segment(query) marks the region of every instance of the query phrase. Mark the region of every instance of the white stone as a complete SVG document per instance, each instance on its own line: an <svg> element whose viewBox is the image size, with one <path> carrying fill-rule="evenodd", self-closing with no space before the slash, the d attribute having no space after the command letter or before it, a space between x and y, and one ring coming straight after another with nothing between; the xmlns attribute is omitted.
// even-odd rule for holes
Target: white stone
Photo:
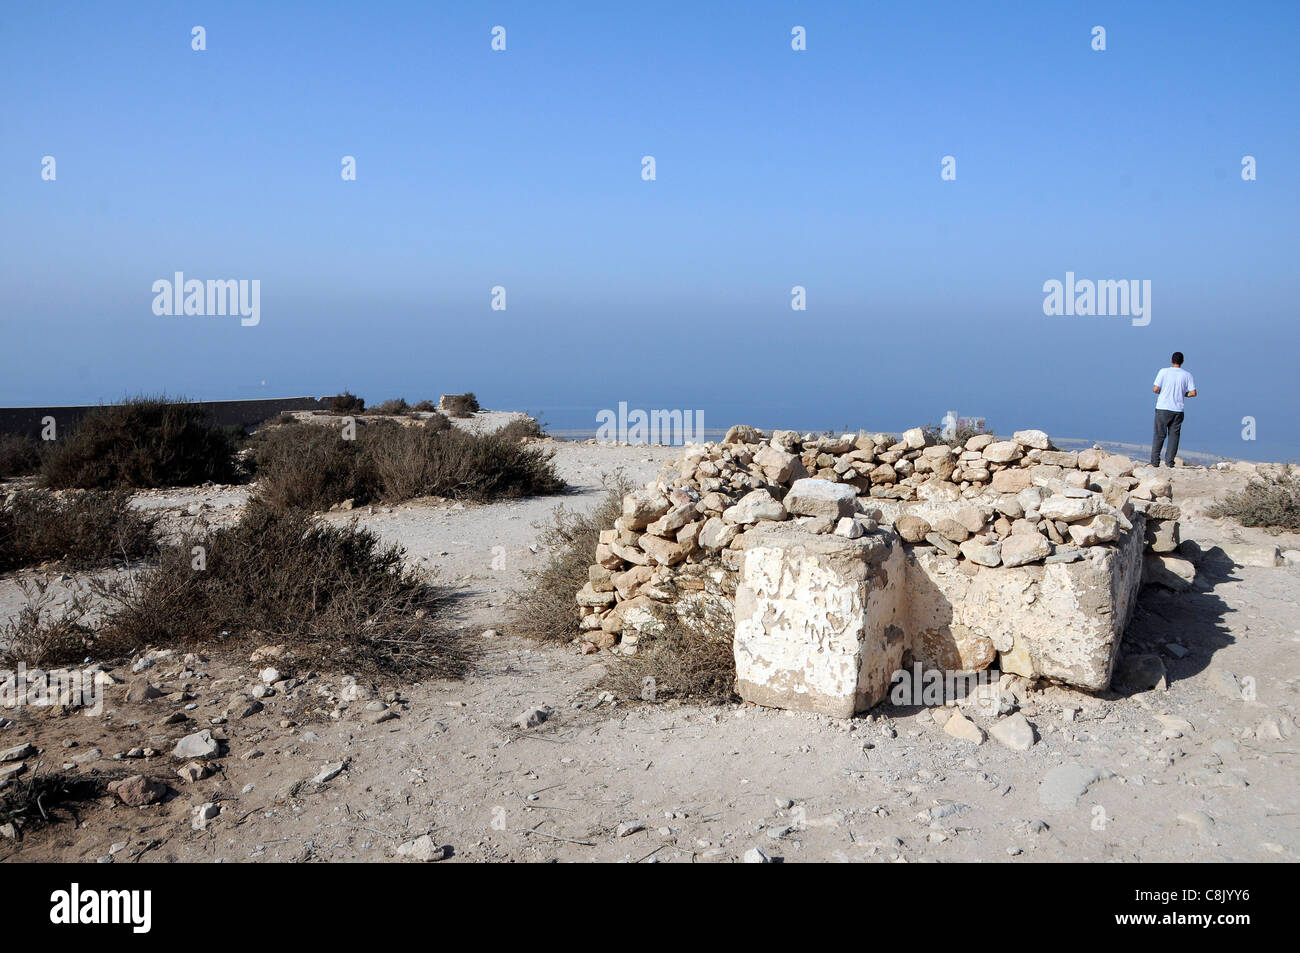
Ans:
<svg viewBox="0 0 1300 953"><path fill-rule="evenodd" d="M852 515L856 509L857 493L852 485L814 478L803 478L793 483L784 500L784 506L788 512L795 515L823 517L835 519Z"/></svg>
<svg viewBox="0 0 1300 953"><path fill-rule="evenodd" d="M901 547L888 547L879 535L850 540L832 535L813 535L792 526L768 524L746 534L740 581L735 600L737 689L742 698L756 703L847 718L886 699L892 674L901 667L904 639L900 602L904 571Z"/></svg>
<svg viewBox="0 0 1300 953"><path fill-rule="evenodd" d="M1027 751L1034 743L1034 733L1032 727L1021 713L1017 712L1001 719L993 725L990 731L995 740L1012 750L1019 751Z"/></svg>
<svg viewBox="0 0 1300 953"><path fill-rule="evenodd" d="M1042 430L1031 429L1018 431L1013 434L1013 440L1025 447L1041 450L1048 450L1051 444L1048 435Z"/></svg>
<svg viewBox="0 0 1300 953"><path fill-rule="evenodd" d="M728 523L747 525L763 521L780 521L786 519L787 509L765 489L756 489L746 494L734 505L725 510L722 517Z"/></svg>

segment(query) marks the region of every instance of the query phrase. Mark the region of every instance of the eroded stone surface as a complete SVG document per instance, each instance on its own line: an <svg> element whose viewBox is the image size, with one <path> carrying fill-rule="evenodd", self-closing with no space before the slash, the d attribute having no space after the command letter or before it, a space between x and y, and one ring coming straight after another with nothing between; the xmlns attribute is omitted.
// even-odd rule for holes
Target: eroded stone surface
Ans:
<svg viewBox="0 0 1300 953"><path fill-rule="evenodd" d="M735 603L737 683L740 696L759 704L847 717L885 699L892 674L901 666L904 644L900 605L903 578L902 550L887 545L879 535L850 539L833 535L812 535L796 527L768 524L747 535Z"/></svg>

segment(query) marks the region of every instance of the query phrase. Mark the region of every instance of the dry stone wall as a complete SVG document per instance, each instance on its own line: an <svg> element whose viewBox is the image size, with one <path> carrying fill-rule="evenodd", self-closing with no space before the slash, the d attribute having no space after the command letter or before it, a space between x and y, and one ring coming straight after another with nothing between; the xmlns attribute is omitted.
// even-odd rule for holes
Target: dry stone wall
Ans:
<svg viewBox="0 0 1300 953"><path fill-rule="evenodd" d="M693 444L643 488L628 494L614 526L602 531L587 585L578 593L579 637L611 651L632 654L682 599L730 599L734 590L737 665L741 694L763 704L844 713L868 707L884 698L880 672L916 661L933 668L970 671L991 667L1030 677L1051 678L1092 691L1106 688L1142 577L1176 588L1191 580L1177 556L1179 511L1160 472L1097 448L1062 452L1042 430L1024 430L1004 440L981 434L956 447L933 442L920 427L896 437L878 432L823 436L738 426L720 443Z"/></svg>

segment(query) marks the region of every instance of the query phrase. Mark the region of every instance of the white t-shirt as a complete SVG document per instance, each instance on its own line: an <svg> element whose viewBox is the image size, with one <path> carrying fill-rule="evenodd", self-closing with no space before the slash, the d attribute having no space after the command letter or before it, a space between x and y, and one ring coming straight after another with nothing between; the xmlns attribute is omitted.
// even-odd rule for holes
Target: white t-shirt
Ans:
<svg viewBox="0 0 1300 953"><path fill-rule="evenodd" d="M1179 367L1172 366L1161 369L1155 378L1154 385L1160 388L1156 403L1156 409L1180 412L1184 411L1184 397L1190 391L1195 390L1195 384L1191 374Z"/></svg>

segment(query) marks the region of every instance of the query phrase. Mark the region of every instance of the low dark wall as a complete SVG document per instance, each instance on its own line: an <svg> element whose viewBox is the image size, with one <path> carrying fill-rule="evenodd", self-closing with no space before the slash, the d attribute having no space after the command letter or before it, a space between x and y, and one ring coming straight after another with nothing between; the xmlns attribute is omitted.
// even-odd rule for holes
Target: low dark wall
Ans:
<svg viewBox="0 0 1300 953"><path fill-rule="evenodd" d="M239 426L247 429L288 411L327 409L328 400L309 397L291 398L193 402L205 410L213 423L219 426ZM53 417L60 435L71 430L93 406L48 406L44 407L20 407L0 408L0 435L23 435L40 438L42 430L42 419L48 416Z"/></svg>

